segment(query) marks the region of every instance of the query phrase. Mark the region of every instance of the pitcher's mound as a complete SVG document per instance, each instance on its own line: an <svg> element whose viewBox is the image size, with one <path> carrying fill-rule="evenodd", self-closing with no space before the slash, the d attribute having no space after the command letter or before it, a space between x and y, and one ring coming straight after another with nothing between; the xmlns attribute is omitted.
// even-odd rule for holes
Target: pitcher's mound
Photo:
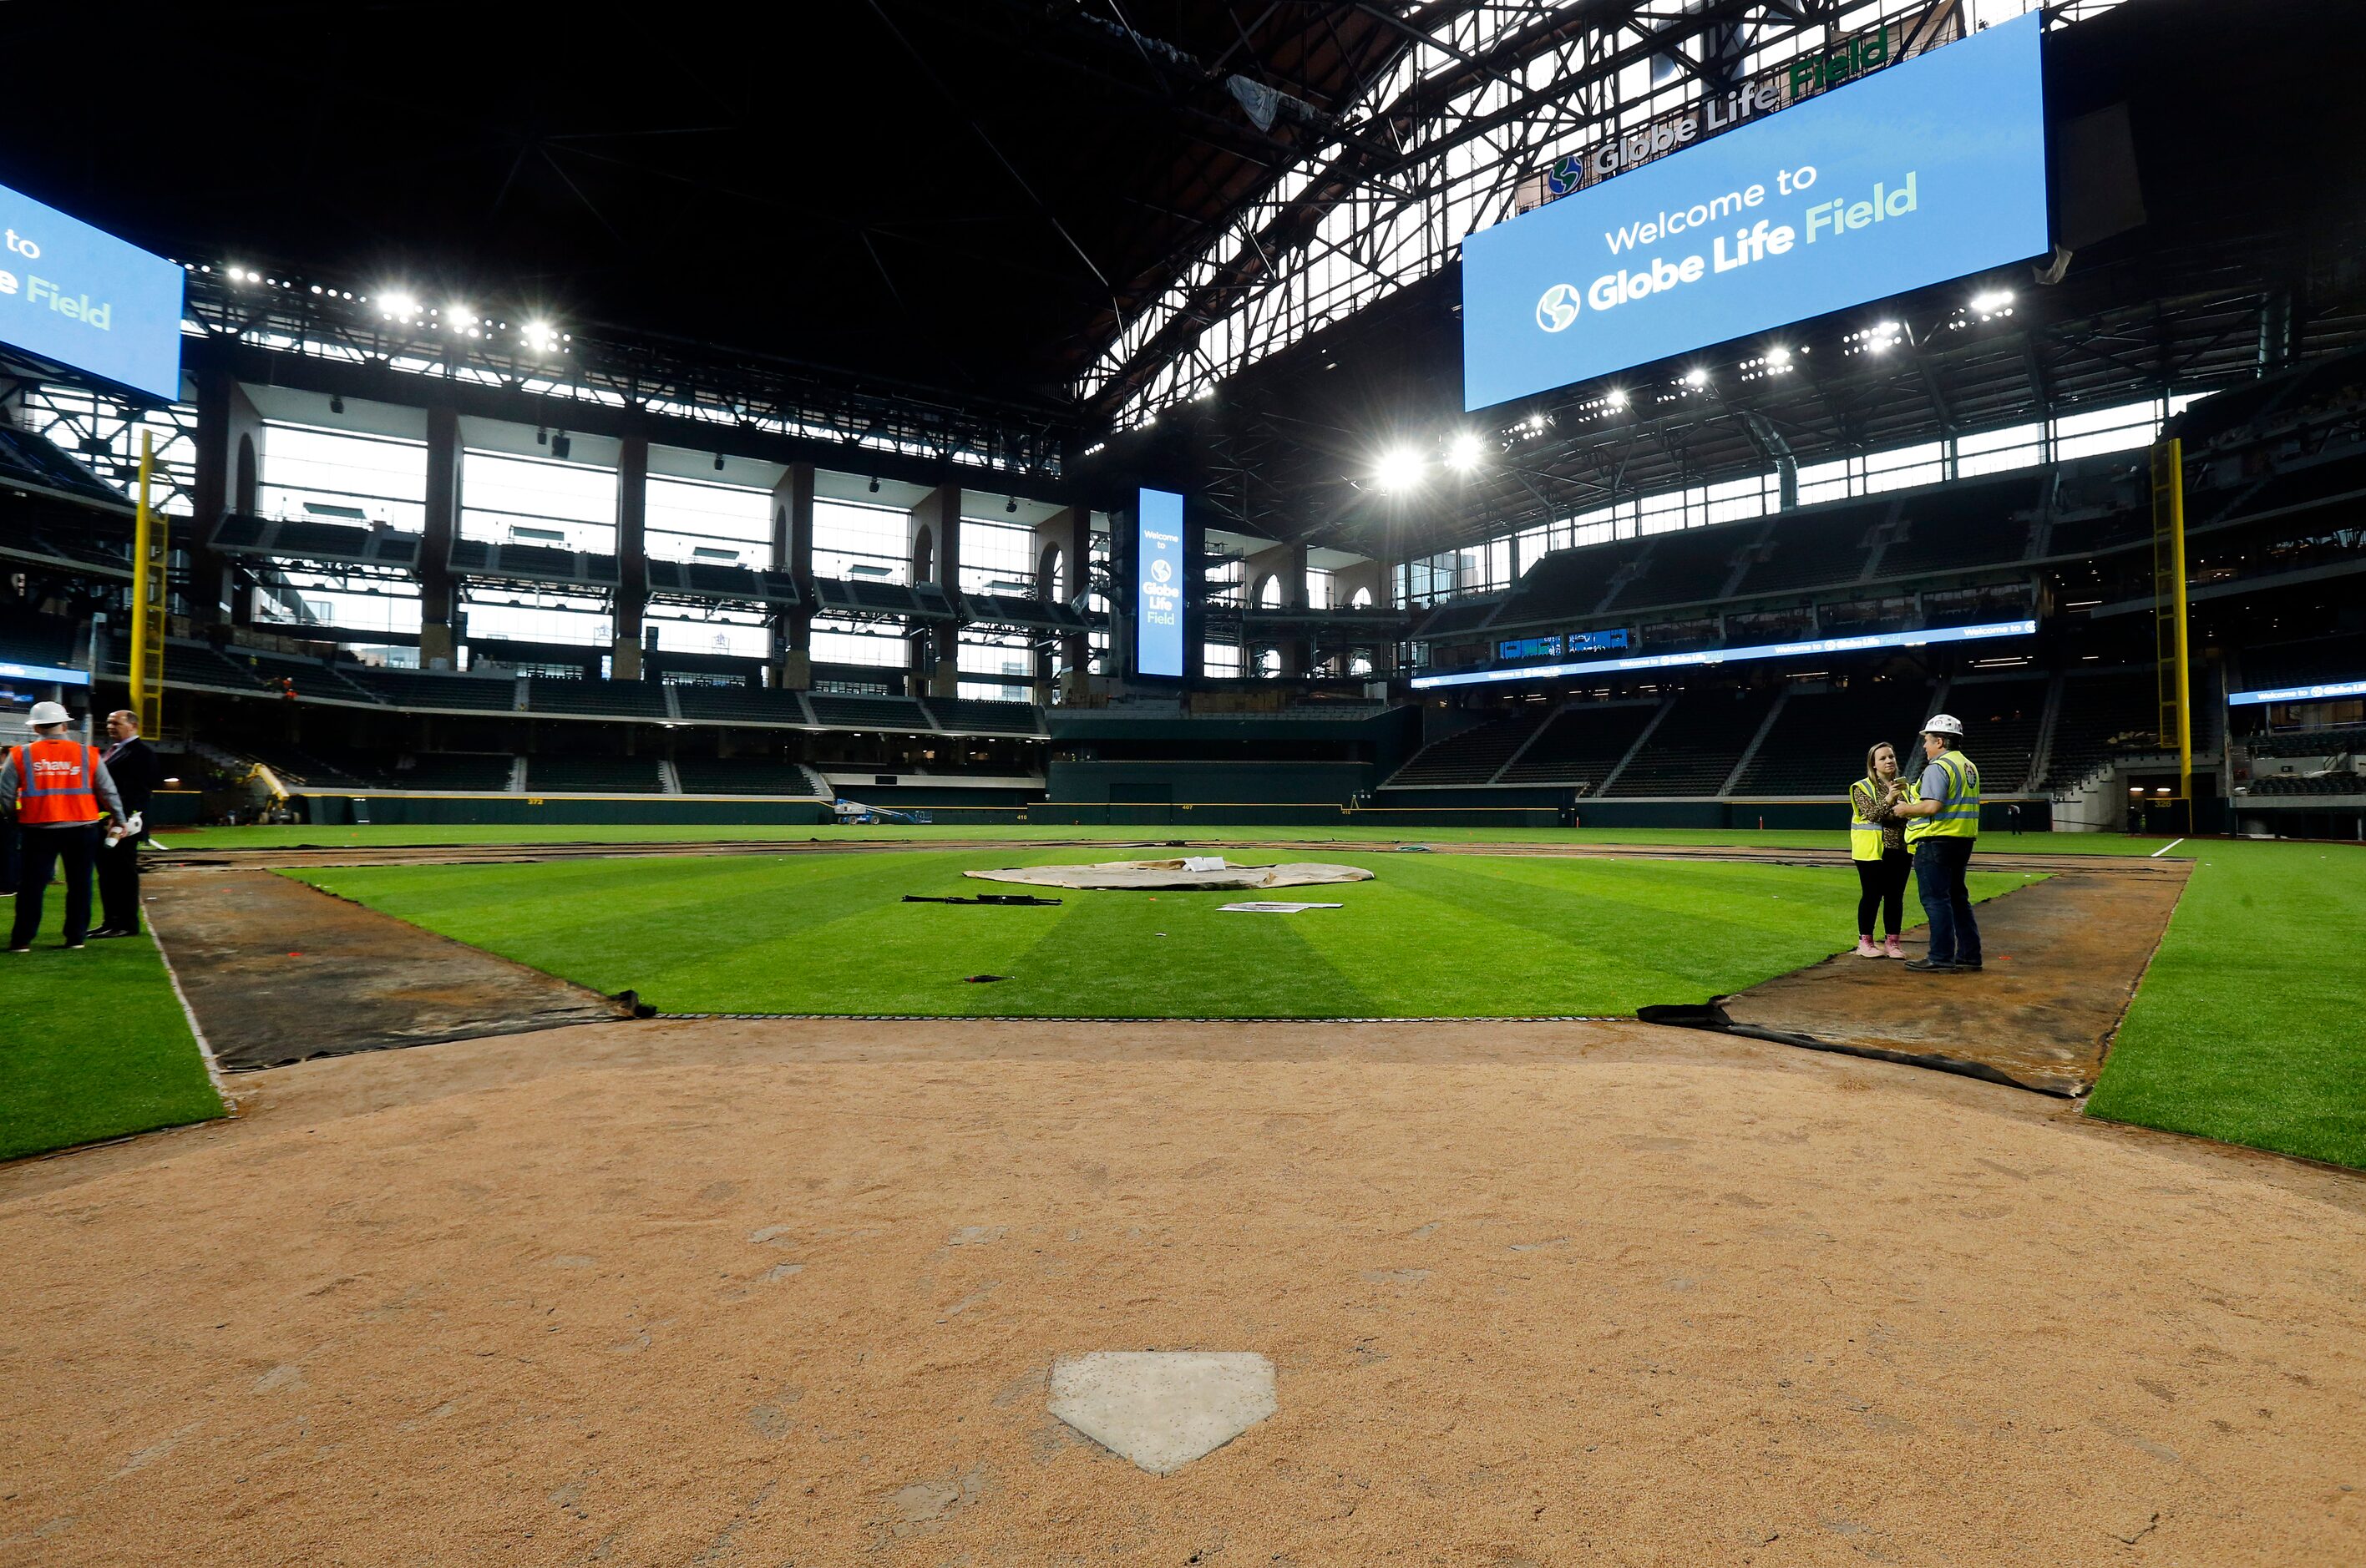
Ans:
<svg viewBox="0 0 2366 1568"><path fill-rule="evenodd" d="M1173 859L1120 861L1084 865L1048 866L967 871L965 876L982 879L1085 890L1233 890L1337 883L1372 879L1369 870L1344 865L1305 862L1268 866L1228 866L1220 856Z"/></svg>

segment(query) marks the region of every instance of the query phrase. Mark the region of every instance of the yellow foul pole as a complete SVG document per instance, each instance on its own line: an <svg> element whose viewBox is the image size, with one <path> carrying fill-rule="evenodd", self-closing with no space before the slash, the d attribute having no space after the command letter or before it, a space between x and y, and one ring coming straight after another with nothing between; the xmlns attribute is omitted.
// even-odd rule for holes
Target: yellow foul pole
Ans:
<svg viewBox="0 0 2366 1568"><path fill-rule="evenodd" d="M2188 828L2192 824L2192 757L2190 675L2190 610L2186 560L2181 441L2174 438L2156 444L2152 454L2158 693L2160 708L2160 740L2164 749L2173 745L2180 756L2179 799L2185 806Z"/></svg>
<svg viewBox="0 0 2366 1568"><path fill-rule="evenodd" d="M152 433L142 431L135 532L130 680L132 711L139 715L142 734L153 737L160 734L166 604L169 521L152 507Z"/></svg>

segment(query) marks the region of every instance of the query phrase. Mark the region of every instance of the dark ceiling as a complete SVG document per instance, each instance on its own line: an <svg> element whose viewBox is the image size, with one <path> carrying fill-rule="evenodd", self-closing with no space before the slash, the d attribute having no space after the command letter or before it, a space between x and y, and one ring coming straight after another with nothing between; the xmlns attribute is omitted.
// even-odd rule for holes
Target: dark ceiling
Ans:
<svg viewBox="0 0 2366 1568"><path fill-rule="evenodd" d="M1375 6L1251 0L1099 0L1089 6L1022 0L813 0L777 6L546 7L510 5L231 4L141 8L154 28L138 48L94 48L92 14L75 6L0 5L10 125L0 143L0 181L168 254L246 263L355 288L389 285L751 350L975 394L1056 401L1110 330L1234 203L1290 160L1293 122L1259 133L1223 84L1236 72L1329 110L1403 46L1404 33Z"/></svg>

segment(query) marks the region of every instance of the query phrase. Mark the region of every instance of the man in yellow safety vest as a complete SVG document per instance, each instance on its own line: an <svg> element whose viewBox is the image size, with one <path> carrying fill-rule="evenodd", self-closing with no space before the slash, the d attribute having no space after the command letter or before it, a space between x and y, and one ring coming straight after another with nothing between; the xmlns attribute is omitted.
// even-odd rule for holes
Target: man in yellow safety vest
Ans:
<svg viewBox="0 0 2366 1568"><path fill-rule="evenodd" d="M1921 736L1926 763L1919 786L1920 799L1894 806L1895 814L1906 820L1905 840L1913 856L1919 895L1929 921L1929 946L1926 958L1908 962L1910 970L1949 973L1983 969L1980 935L1966 885L1966 868L1978 834L1981 800L1979 771L1960 749L1964 734L1956 717L1942 712L1927 721Z"/></svg>

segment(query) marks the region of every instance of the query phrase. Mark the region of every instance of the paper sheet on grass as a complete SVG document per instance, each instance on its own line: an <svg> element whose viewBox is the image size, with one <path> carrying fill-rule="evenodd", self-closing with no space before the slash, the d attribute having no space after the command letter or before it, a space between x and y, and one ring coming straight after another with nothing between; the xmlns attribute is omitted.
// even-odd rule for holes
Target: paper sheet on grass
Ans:
<svg viewBox="0 0 2366 1568"><path fill-rule="evenodd" d="M1343 904L1335 902L1232 902L1220 907L1220 912L1292 913L1316 909L1343 909Z"/></svg>

